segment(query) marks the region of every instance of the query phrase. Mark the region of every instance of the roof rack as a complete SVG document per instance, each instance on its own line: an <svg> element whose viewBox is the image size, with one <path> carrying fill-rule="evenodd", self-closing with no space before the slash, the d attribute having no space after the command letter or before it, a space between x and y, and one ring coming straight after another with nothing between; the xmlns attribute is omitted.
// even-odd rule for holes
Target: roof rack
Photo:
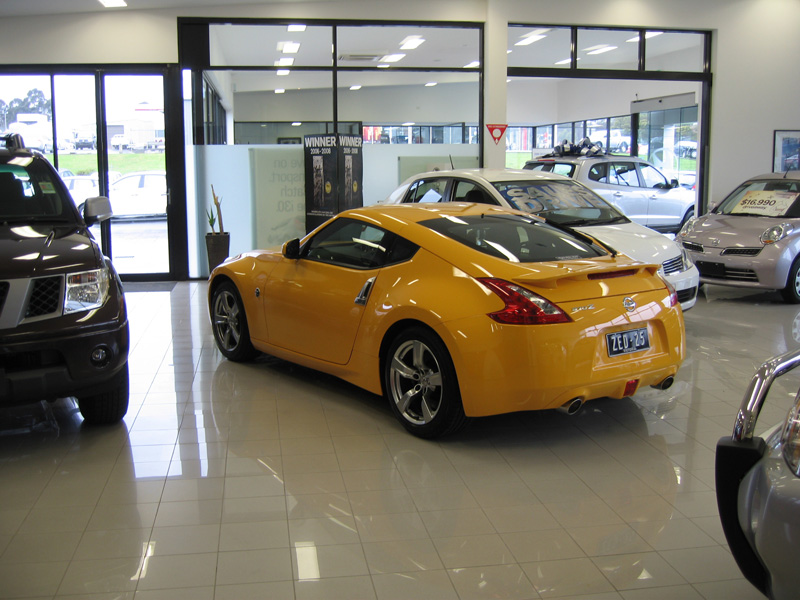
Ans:
<svg viewBox="0 0 800 600"><path fill-rule="evenodd" d="M25 148L24 142L22 136L18 133L5 134L7 135L0 136L0 142L3 142L6 149L11 150L17 150Z"/></svg>

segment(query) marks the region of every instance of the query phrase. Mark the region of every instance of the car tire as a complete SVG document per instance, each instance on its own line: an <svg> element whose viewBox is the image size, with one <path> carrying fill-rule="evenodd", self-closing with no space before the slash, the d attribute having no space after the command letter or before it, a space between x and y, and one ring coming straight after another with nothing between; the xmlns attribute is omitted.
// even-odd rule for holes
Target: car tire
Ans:
<svg viewBox="0 0 800 600"><path fill-rule="evenodd" d="M255 357L257 352L251 343L245 310L240 296L234 284L230 282L224 282L214 290L211 301L211 309L212 329L216 344L221 353L228 359L237 362L247 361Z"/></svg>
<svg viewBox="0 0 800 600"><path fill-rule="evenodd" d="M781 291L784 301L790 304L800 304L800 256L797 256L793 262L788 275L786 285Z"/></svg>
<svg viewBox="0 0 800 600"><path fill-rule="evenodd" d="M695 210L693 206L692 208L688 209L683 217L683 218L680 224L679 230L691 219L695 216Z"/></svg>
<svg viewBox="0 0 800 600"><path fill-rule="evenodd" d="M129 379L128 364L126 363L121 371L115 376L113 384L109 390L95 395L78 398L78 408L83 417L86 424L93 425L105 425L119 422L127 412L129 400Z"/></svg>
<svg viewBox="0 0 800 600"><path fill-rule="evenodd" d="M390 345L384 363L384 390L392 411L403 426L411 433L422 438L430 439L453 433L464 427L468 420L464 412L454 365L445 344L429 330L422 327L411 327L397 336Z"/></svg>

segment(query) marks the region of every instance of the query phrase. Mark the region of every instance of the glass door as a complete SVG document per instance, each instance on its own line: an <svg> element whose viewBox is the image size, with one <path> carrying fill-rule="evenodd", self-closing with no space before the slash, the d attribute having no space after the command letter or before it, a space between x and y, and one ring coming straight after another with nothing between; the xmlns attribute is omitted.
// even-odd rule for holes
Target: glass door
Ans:
<svg viewBox="0 0 800 600"><path fill-rule="evenodd" d="M104 120L108 194L114 215L110 223L110 251L112 260L121 276L132 274L164 274L170 271L167 215L169 198L166 180L164 98L164 79L162 75L105 75L103 79L105 104Z"/></svg>

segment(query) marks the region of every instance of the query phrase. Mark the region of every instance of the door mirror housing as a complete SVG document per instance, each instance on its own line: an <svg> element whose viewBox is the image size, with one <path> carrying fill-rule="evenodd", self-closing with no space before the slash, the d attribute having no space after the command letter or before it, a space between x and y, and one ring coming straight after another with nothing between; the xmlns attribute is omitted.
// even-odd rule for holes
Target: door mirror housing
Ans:
<svg viewBox="0 0 800 600"><path fill-rule="evenodd" d="M298 238L295 238L284 243L282 250L283 256L288 259L300 259L300 242Z"/></svg>
<svg viewBox="0 0 800 600"><path fill-rule="evenodd" d="M679 182L678 179L675 178L670 181L670 183L672 188L676 188L679 186Z"/></svg>

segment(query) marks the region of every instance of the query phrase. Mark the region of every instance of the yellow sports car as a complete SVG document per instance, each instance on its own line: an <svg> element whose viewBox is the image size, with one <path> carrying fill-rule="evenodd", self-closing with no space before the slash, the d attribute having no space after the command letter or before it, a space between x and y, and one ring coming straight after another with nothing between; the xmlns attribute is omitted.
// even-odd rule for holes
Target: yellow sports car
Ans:
<svg viewBox="0 0 800 600"><path fill-rule="evenodd" d="M399 422L415 435L431 438L456 431L471 417L530 410L560 408L574 414L586 400L603 397L622 398L634 394L641 385L668 388L685 355L683 316L674 291L657 275L658 265L635 262L579 233L553 227L533 215L480 204L450 203L431 205L382 205L344 211L302 239L291 240L279 251L255 250L227 260L213 271L208 288L213 333L221 353L233 361L250 359L259 351L337 376L377 394L385 394Z"/></svg>

